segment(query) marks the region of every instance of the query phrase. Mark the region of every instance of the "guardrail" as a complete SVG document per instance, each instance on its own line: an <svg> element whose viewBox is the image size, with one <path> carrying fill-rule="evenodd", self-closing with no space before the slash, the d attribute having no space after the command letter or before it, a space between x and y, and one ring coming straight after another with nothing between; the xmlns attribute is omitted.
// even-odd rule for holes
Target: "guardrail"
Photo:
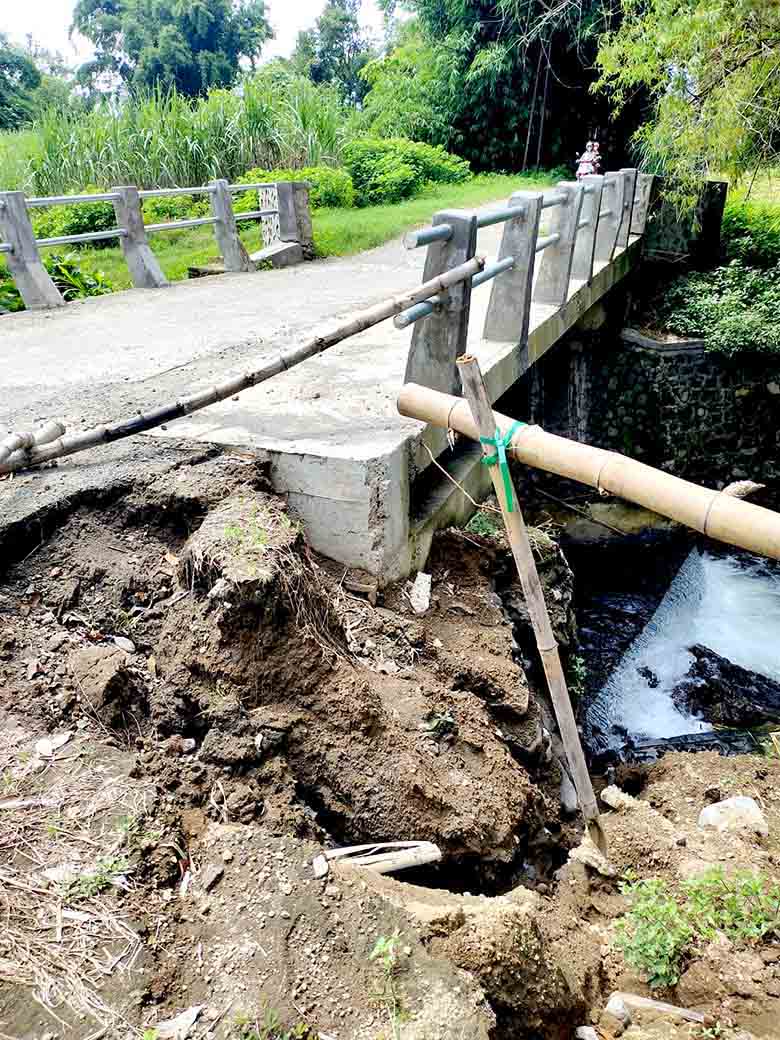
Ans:
<svg viewBox="0 0 780 1040"><path fill-rule="evenodd" d="M161 287L168 284L148 241L148 234L212 225L226 272L253 271L254 266L239 236L237 223L258 220L262 222L264 246L269 250L276 243L296 243L300 248L301 258L311 250L311 224L308 202L308 186L302 182L281 182L250 184L230 184L225 180L216 180L205 186L140 190L133 186L119 186L108 192L76 195L26 198L23 192L0 192L0 254L5 254L11 274L28 309L45 309L63 305L64 301L41 261L40 248L115 239L119 240L135 288ZM117 227L105 230L37 239L28 213L32 209L63 205L76 205L96 202L113 203ZM210 198L212 215L145 225L142 206L144 199L201 194ZM235 213L232 195L249 191L259 192L260 209Z"/></svg>
<svg viewBox="0 0 780 1040"><path fill-rule="evenodd" d="M483 336L486 340L527 344L532 305L541 305L553 313L565 305L573 282L589 284L595 271L611 261L616 251L627 247L630 236L644 233L654 177L633 169L623 169L616 172L589 176L578 182L562 182L547 192L516 192L503 208L485 212L443 211L434 215L431 226L408 233L403 241L408 249L428 246L423 278L427 281L465 263L475 255L478 229L504 223L504 230L498 257L478 274L398 314L393 321L398 328L414 327L404 380L452 394L460 393L455 359L466 352L471 295L472 290L491 281L492 287ZM548 211L549 227L540 235L542 212Z"/></svg>

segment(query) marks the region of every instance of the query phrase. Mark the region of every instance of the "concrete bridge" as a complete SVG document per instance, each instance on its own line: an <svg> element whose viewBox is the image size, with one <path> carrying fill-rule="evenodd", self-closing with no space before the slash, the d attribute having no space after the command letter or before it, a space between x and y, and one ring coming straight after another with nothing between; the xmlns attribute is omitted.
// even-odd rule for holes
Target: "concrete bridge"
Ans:
<svg viewBox="0 0 780 1040"><path fill-rule="evenodd" d="M254 274L237 274L81 301L50 311L29 311L1 320L6 357L1 428L28 429L46 418L61 416L73 430L150 408L245 370L262 355L301 341L327 319L347 316L367 304L402 291L477 254L491 258L480 276L396 319L404 332L387 321L262 384L155 431L153 436L170 441L227 445L269 457L274 484L304 520L313 546L332 558L390 581L423 562L436 528L468 517L474 508L457 486L431 466L434 458L475 498L485 492L487 475L476 447L461 445L450 451L443 433L398 416L394 400L405 379L451 389L455 356L467 350L478 357L494 401L624 277L638 258L653 179L629 169L539 193L523 193L474 213L437 213L431 229L408 236L407 249L399 241L352 258ZM47 478L47 486L90 463L84 454L67 460Z"/></svg>

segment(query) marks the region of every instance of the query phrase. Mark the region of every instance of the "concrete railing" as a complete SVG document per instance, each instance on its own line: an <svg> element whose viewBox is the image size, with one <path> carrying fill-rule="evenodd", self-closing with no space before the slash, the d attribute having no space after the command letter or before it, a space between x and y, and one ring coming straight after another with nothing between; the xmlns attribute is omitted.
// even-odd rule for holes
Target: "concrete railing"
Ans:
<svg viewBox="0 0 780 1040"><path fill-rule="evenodd" d="M296 260L310 254L312 242L307 183L301 182L280 182L256 184L230 184L225 180L216 180L207 186L165 189L139 190L134 186L119 186L108 192L70 196L28 197L21 191L0 192L0 253L6 256L9 269L27 309L42 309L62 306L65 302L41 261L40 248L118 239L135 288L161 287L168 284L148 241L149 234L211 225L227 272L245 272L255 269L256 262L275 258L287 245L297 248ZM117 226L107 230L37 239L29 214L30 209L64 205L76 205L96 202L112 202ZM142 205L144 199L202 194L210 198L211 216L145 225ZM237 223L261 220L265 248L250 258L239 236ZM258 191L261 209L242 212L234 211L232 195L248 191Z"/></svg>
<svg viewBox="0 0 780 1040"><path fill-rule="evenodd" d="M633 237L644 234L654 177L630 168L615 172L589 176L578 182L562 182L546 193L518 192L512 195L505 208L490 212L444 211L435 214L431 226L406 235L406 248L428 247L423 278L425 282L475 257L478 229L500 223L505 225L497 261L484 267L480 273L396 316L395 323L400 329L415 325L404 380L456 395L460 393L455 359L466 352L472 290L488 282L493 282L483 334L485 340L527 345L532 306L554 312L563 308L573 287L587 284ZM546 234L539 234L543 211L550 210Z"/></svg>

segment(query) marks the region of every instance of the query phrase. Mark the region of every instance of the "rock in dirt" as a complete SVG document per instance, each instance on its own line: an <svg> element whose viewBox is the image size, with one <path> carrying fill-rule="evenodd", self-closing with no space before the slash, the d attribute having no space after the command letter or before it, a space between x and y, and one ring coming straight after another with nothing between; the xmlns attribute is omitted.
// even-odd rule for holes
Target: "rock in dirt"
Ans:
<svg viewBox="0 0 780 1040"><path fill-rule="evenodd" d="M673 701L683 710L698 715L715 724L743 727L750 727L780 720L780 683L758 673L747 670L699 644L687 648L695 659L685 678L673 690Z"/></svg>
<svg viewBox="0 0 780 1040"><path fill-rule="evenodd" d="M419 614L423 614L429 609L430 605L432 582L432 575L421 571L417 574L410 592L410 602L415 613Z"/></svg>
<svg viewBox="0 0 780 1040"><path fill-rule="evenodd" d="M127 667L127 655L123 650L112 646L89 646L73 651L68 658L68 669L73 676L82 695L98 715L110 722L131 696L131 677Z"/></svg>
<svg viewBox="0 0 780 1040"><path fill-rule="evenodd" d="M735 796L728 799L706 806L698 816L698 827L703 828L712 827L721 832L731 832L745 830L764 836L768 835L769 831L766 817L753 798L745 796Z"/></svg>

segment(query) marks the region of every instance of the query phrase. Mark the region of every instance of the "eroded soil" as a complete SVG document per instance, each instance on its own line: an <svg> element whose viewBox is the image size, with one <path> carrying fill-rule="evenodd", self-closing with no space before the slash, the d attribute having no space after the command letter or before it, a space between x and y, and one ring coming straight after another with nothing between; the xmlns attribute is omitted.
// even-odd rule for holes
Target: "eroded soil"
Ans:
<svg viewBox="0 0 780 1040"><path fill-rule="evenodd" d="M188 1008L200 1007L190 1037L243 1037L272 1010L283 1023L339 1040L571 1037L575 1026L595 1020L613 988L648 992L626 969L611 940L614 921L626 908L616 881L565 857L581 836L577 822L560 808L560 776L546 710L513 657L513 634L496 587L518 623L519 654L526 655L520 598L510 584L504 547L457 531L438 536L429 565L434 587L429 610L415 614L406 583L375 593L367 581L311 554L283 501L269 494L262 466L227 454L149 481L100 511L77 505L47 542L8 568L0 588L0 702L3 712L0 879L9 927L0 944L0 1033L13 1038L135 1036ZM780 762L671 755L646 776L639 806L603 817L615 870L677 878L709 861L778 872ZM745 953L716 950L682 976L677 1000L707 1011L714 1021L768 1038L780 1011L780 947ZM433 840L442 850L442 863L392 879L343 867L315 880L311 861L324 847L408 839ZM703 834L695 823L714 778L723 788L759 799L770 823L769 838ZM562 563L549 552L542 562L561 643L573 641ZM392 972L371 956L379 937L392 938ZM625 1036L661 1036L657 1024L639 1022Z"/></svg>

